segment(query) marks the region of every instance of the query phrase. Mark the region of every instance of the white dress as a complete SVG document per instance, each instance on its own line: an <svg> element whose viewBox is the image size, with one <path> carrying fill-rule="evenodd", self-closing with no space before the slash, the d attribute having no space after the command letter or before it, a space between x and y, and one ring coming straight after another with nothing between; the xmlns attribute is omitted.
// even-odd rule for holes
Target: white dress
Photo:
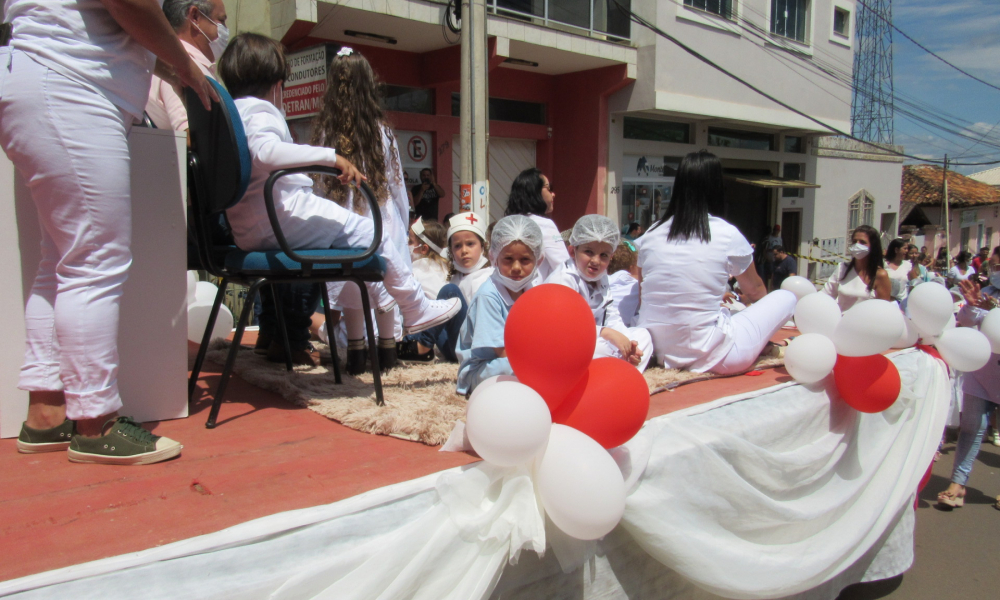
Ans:
<svg viewBox="0 0 1000 600"><path fill-rule="evenodd" d="M874 288L869 291L866 284L861 279L853 268L845 274L848 266L845 264L837 267L824 286L822 291L836 300L842 312L847 310L859 302L876 298Z"/></svg>
<svg viewBox="0 0 1000 600"><path fill-rule="evenodd" d="M608 276L613 302L625 325L629 328L633 326L637 316L639 305L639 293L640 289L639 282L628 271L622 270Z"/></svg>
<svg viewBox="0 0 1000 600"><path fill-rule="evenodd" d="M907 260L903 260L898 268L894 268L891 263L886 263L885 268L890 278L892 286L891 297L900 302L904 302L908 296L909 282L909 273L912 268L912 263Z"/></svg>
<svg viewBox="0 0 1000 600"><path fill-rule="evenodd" d="M412 262L413 274L416 279L421 285L427 297L432 300L436 299L441 289L447 282L448 273L445 267L439 262L430 258L422 258Z"/></svg>

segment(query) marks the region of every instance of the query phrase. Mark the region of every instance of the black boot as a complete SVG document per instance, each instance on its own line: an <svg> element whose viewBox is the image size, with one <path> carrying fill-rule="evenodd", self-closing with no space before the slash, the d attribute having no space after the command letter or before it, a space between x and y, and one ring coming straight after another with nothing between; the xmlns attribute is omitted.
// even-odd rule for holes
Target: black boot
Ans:
<svg viewBox="0 0 1000 600"><path fill-rule="evenodd" d="M387 340L379 337L378 342L377 353L380 370L384 373L398 365L396 345L395 340L391 338Z"/></svg>
<svg viewBox="0 0 1000 600"><path fill-rule="evenodd" d="M366 349L364 340L348 340L348 345L346 355L346 363L345 370L350 375L358 375L367 371L368 353Z"/></svg>
<svg viewBox="0 0 1000 600"><path fill-rule="evenodd" d="M425 353L420 353L416 340L405 340L396 344L397 357L401 361L424 362L432 362L434 358L434 353L433 349Z"/></svg>

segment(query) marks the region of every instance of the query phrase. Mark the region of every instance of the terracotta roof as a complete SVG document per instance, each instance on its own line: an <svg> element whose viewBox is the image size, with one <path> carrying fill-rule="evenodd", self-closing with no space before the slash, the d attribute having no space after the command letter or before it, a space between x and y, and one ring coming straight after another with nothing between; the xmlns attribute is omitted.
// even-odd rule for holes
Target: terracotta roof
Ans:
<svg viewBox="0 0 1000 600"><path fill-rule="evenodd" d="M970 178L992 186L996 186L1000 185L1000 167L989 169L968 175Z"/></svg>
<svg viewBox="0 0 1000 600"><path fill-rule="evenodd" d="M940 166L930 165L903 165L901 201L914 203L918 205L941 205L943 198L943 170ZM950 170L948 170L949 204L957 206L987 205L1000 203L1000 190Z"/></svg>

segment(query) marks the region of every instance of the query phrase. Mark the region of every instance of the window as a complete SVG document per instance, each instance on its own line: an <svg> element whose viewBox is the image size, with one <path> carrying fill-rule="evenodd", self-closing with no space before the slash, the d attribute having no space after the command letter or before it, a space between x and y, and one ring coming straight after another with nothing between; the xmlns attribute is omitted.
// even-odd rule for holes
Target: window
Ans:
<svg viewBox="0 0 1000 600"><path fill-rule="evenodd" d="M806 44L808 37L807 33L809 0L772 0L771 9L771 33L795 40Z"/></svg>
<svg viewBox="0 0 1000 600"><path fill-rule="evenodd" d="M785 163L783 166L782 177L786 179L803 181L805 176L805 165L798 163ZM782 188L782 197L803 197L803 188Z"/></svg>
<svg viewBox="0 0 1000 600"><path fill-rule="evenodd" d="M489 120L493 120L542 125L546 124L546 104L490 97L488 103ZM460 117L460 93L452 93L452 116Z"/></svg>
<svg viewBox="0 0 1000 600"><path fill-rule="evenodd" d="M770 134L748 131L734 130L710 127L708 131L708 145L713 146L755 150L766 150L773 151L775 147L775 136Z"/></svg>
<svg viewBox="0 0 1000 600"><path fill-rule="evenodd" d="M679 143L690 143L690 124L659 120L624 117L624 138L629 139Z"/></svg>
<svg viewBox="0 0 1000 600"><path fill-rule="evenodd" d="M430 89L425 89L402 86L384 85L384 98L382 106L384 110L425 114L434 114L434 91Z"/></svg>
<svg viewBox="0 0 1000 600"><path fill-rule="evenodd" d="M840 7L834 7L833 24L833 28L834 34L844 38L850 38L850 33L849 29L850 25L850 11Z"/></svg>
<svg viewBox="0 0 1000 600"><path fill-rule="evenodd" d="M863 190L852 197L849 203L849 231L848 235L860 225L872 225L874 214L874 199L867 191Z"/></svg>
<svg viewBox="0 0 1000 600"><path fill-rule="evenodd" d="M785 136L784 138L783 147L785 153L804 153L804 138L799 136Z"/></svg>
<svg viewBox="0 0 1000 600"><path fill-rule="evenodd" d="M733 19L733 10L734 0L684 0L684 5L693 8L716 14L728 19Z"/></svg>

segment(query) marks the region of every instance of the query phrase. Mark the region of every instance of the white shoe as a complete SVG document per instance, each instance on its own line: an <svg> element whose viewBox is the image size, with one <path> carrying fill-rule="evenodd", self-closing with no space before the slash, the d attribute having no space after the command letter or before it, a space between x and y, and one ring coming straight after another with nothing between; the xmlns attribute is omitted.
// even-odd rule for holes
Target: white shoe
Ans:
<svg viewBox="0 0 1000 600"><path fill-rule="evenodd" d="M991 443L996 446L1000 446L1000 431L994 428L992 436Z"/></svg>
<svg viewBox="0 0 1000 600"><path fill-rule="evenodd" d="M424 310L414 319L414 323L404 323L404 335L412 335L439 325L445 323L457 314L461 309L461 301L458 297L445 300L441 300L429 301ZM404 315L404 321L409 321L409 315Z"/></svg>

